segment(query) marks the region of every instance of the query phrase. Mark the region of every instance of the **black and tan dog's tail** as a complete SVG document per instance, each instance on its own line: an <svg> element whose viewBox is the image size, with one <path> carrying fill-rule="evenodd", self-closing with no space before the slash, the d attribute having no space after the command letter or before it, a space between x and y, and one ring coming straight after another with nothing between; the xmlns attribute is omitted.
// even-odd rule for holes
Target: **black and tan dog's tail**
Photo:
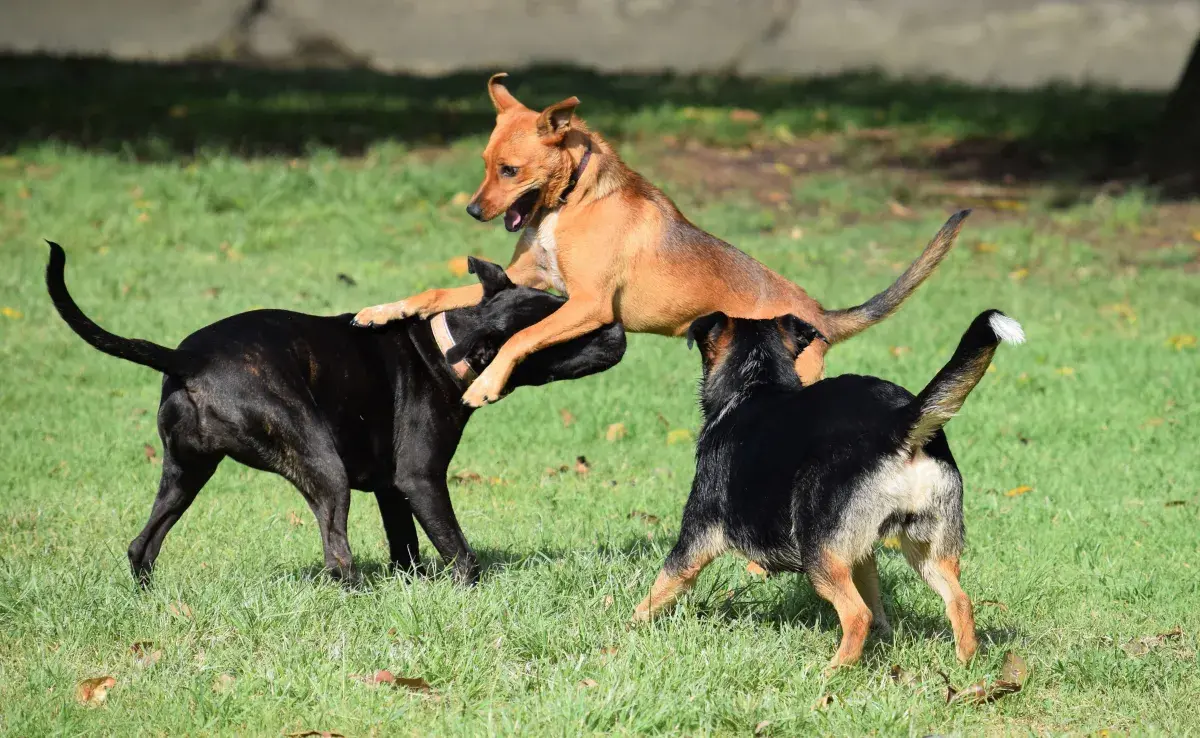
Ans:
<svg viewBox="0 0 1200 738"><path fill-rule="evenodd" d="M90 345L104 353L151 368L163 373L181 377L191 374L189 369L195 365L194 357L186 352L172 349L145 340L124 338L106 331L85 315L72 298L66 287L64 277L66 255L62 248L54 242L47 241L50 248L50 256L46 271L46 285L56 310L72 330Z"/></svg>
<svg viewBox="0 0 1200 738"><path fill-rule="evenodd" d="M964 221L971 211L967 209L954 214L942 227L928 244L922 253L892 285L866 302L855 307L824 312L825 332L831 345L849 338L892 315L936 268L955 243Z"/></svg>
<svg viewBox="0 0 1200 738"><path fill-rule="evenodd" d="M922 448L958 411L986 371L999 344L1003 342L1014 344L1022 343L1025 338L1021 324L997 310L988 310L978 316L964 334L954 354L948 362L905 410L909 414L908 431L901 447L910 453Z"/></svg>

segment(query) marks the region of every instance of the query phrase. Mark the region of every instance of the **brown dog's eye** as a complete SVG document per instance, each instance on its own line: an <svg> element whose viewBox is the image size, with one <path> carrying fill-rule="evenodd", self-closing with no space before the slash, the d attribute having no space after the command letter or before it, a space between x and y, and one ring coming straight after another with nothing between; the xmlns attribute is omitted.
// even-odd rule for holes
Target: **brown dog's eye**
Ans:
<svg viewBox="0 0 1200 738"><path fill-rule="evenodd" d="M506 165L501 165L499 169L500 176L504 178L510 178L515 177L518 171L517 167Z"/></svg>

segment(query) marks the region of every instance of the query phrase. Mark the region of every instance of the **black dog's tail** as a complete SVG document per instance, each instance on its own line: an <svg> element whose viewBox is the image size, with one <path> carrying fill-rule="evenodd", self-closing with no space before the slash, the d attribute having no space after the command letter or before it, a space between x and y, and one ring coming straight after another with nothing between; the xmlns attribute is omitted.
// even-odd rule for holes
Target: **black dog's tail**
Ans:
<svg viewBox="0 0 1200 738"><path fill-rule="evenodd" d="M970 210L962 210L951 217L927 245L922 253L892 285L863 304L850 308L824 312L825 330L829 343L833 344L847 339L890 316L923 282L935 269L952 247Z"/></svg>
<svg viewBox="0 0 1200 738"><path fill-rule="evenodd" d="M967 329L951 359L905 410L910 414L908 429L903 445L904 449L911 453L923 447L937 431L945 425L963 405L967 397L988 369L996 349L1001 342L1020 344L1025 338L1021 324L997 310L989 310L980 314Z"/></svg>
<svg viewBox="0 0 1200 738"><path fill-rule="evenodd" d="M193 358L188 352L170 349L148 341L121 337L104 330L84 314L74 301L67 289L64 278L66 256L64 250L56 243L47 241L50 248L50 256L46 271L46 285L51 298L59 314L73 331L93 347L109 355L149 367L163 373L180 377L190 374L189 367L194 366Z"/></svg>

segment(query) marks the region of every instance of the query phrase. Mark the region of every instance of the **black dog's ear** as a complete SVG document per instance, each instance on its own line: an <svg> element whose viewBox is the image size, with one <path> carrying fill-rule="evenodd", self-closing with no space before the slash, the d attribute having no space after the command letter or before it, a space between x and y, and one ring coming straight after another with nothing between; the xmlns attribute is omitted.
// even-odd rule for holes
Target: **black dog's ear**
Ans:
<svg viewBox="0 0 1200 738"><path fill-rule="evenodd" d="M701 317L692 322L687 332L687 346L690 351L695 342L701 343L703 348L704 343L716 337L727 322L727 315L719 311Z"/></svg>
<svg viewBox="0 0 1200 738"><path fill-rule="evenodd" d="M477 276L484 289L484 300L503 290L515 287L514 283L510 280L503 268L496 264L488 261L468 256L468 271Z"/></svg>
<svg viewBox="0 0 1200 738"><path fill-rule="evenodd" d="M789 314L778 317L778 322L785 335L790 336L795 344L794 348L797 356L801 353L813 342L817 340L828 342L827 338L811 324L794 315Z"/></svg>

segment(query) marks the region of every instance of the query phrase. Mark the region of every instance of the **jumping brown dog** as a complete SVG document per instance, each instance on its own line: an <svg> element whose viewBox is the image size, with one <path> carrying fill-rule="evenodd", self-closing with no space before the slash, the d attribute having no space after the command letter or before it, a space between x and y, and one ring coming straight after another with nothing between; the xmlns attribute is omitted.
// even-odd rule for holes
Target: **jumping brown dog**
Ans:
<svg viewBox="0 0 1200 738"><path fill-rule="evenodd" d="M534 352L584 334L614 321L630 331L682 337L696 318L718 311L739 318L764 319L792 313L815 326L832 344L852 336L889 316L929 275L953 245L968 210L951 217L918 258L889 288L858 307L828 311L799 287L741 251L690 223L667 196L624 163L611 146L573 113L580 101L574 96L538 112L525 107L503 85L504 72L490 78L488 89L498 120L484 151L485 178L466 210L480 222L504 214L505 227L512 233L523 229L507 272L514 283L539 289L556 288L569 300L548 318L512 336L462 398L474 408L499 399L515 366ZM428 290L400 301L364 309L355 316L356 325L376 325L412 315L424 317L478 303L482 289L478 285ZM806 385L823 377L826 342L815 342L796 359L796 371Z"/></svg>

